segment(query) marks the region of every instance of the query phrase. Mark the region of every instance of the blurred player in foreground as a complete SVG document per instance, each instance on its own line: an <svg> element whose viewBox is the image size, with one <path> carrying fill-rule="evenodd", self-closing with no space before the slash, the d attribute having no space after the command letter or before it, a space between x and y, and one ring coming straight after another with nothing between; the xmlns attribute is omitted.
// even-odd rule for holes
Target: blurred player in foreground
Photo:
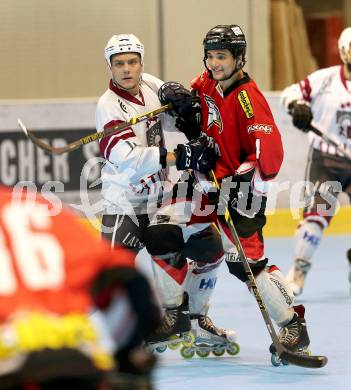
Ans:
<svg viewBox="0 0 351 390"><path fill-rule="evenodd" d="M50 216L51 203L29 192L15 192L0 186L0 389L99 389L132 389L151 389L149 375L154 364L154 357L140 347L142 341L159 323L160 317L147 281L134 267L134 254L125 249L119 248L112 250L102 242L69 211L65 210L54 216Z"/></svg>

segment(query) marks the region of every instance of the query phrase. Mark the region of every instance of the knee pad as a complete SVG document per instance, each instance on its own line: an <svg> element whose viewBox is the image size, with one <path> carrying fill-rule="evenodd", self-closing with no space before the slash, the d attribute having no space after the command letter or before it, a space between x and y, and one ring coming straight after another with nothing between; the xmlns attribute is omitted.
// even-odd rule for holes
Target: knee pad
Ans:
<svg viewBox="0 0 351 390"><path fill-rule="evenodd" d="M154 255L158 256L163 255L170 253L181 252L183 249L185 244L184 243L183 234L181 228L175 225L167 224L161 224L159 225L152 225L147 228L144 236L144 240L146 248L150 255Z"/></svg>
<svg viewBox="0 0 351 390"><path fill-rule="evenodd" d="M278 268L274 266L266 267L259 275L255 277L256 283L263 300L272 319L276 322L278 326L283 326L291 320L294 314L293 301L293 293L284 276Z"/></svg>
<svg viewBox="0 0 351 390"><path fill-rule="evenodd" d="M324 228L325 226L319 223L314 222L307 220L302 221L295 234L294 241L294 255L296 259L301 259L309 261L312 257L319 244L322 237Z"/></svg>
<svg viewBox="0 0 351 390"><path fill-rule="evenodd" d="M152 265L154 277L154 281L159 298L163 307L168 308L173 308L181 305L183 301L183 291L184 293L183 283L186 277L187 273L187 265L186 260L182 268L176 268L169 265L162 259L153 257Z"/></svg>
<svg viewBox="0 0 351 390"><path fill-rule="evenodd" d="M209 302L215 288L219 266L221 264L223 257L215 264L202 264L194 261L190 263L185 283L185 289L189 297L189 309L191 314L197 314L206 315L209 308Z"/></svg>
<svg viewBox="0 0 351 390"><path fill-rule="evenodd" d="M224 253L222 243L221 237L217 230L211 225L201 231L191 235L185 244L183 253L186 257L198 262L205 263L215 263L222 258Z"/></svg>
<svg viewBox="0 0 351 390"><path fill-rule="evenodd" d="M229 272L243 282L247 282L248 280L244 267L242 263L239 259L239 255L232 253L227 253L226 258L226 262ZM255 277L266 267L268 260L266 257L265 259L249 263L252 272Z"/></svg>

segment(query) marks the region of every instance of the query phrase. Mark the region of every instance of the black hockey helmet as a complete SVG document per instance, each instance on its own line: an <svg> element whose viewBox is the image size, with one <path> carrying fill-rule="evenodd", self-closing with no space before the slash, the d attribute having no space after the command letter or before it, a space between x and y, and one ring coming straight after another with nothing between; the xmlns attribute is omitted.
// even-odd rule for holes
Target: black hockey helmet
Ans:
<svg viewBox="0 0 351 390"><path fill-rule="evenodd" d="M238 56L242 56L242 63L240 67L241 69L245 63L246 45L246 41L245 36L240 26L233 24L229 25L218 25L214 27L207 32L206 36L203 41L204 49L205 61L207 57L207 50L226 49L230 50L235 60Z"/></svg>

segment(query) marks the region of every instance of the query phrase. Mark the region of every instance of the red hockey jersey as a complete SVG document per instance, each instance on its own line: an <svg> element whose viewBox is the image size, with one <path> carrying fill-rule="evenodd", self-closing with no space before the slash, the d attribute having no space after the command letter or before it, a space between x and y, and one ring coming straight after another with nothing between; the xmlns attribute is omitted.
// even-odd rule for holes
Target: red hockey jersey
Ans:
<svg viewBox="0 0 351 390"><path fill-rule="evenodd" d="M24 202L19 199L12 198L12 191L0 186L0 324L17 311L30 311L49 312L61 315L72 313L87 313L93 304L90 292L90 287L101 271L118 267L129 266L133 267L134 255L128 251L123 249L112 251L107 244L101 243L96 235L80 222L78 218L68 211L64 210L54 217L48 214L53 205L39 196L35 202Z"/></svg>
<svg viewBox="0 0 351 390"><path fill-rule="evenodd" d="M275 122L271 111L265 98L253 80L245 72L243 78L237 81L227 90L223 93L218 83L209 76L209 72L205 71L197 78L192 81L192 86L200 95L203 117L203 132L207 135L209 144L216 148L220 155L216 168L216 176L220 179L226 176L233 175L240 165L245 161L257 161L262 179L267 180L274 178L279 171L283 158L283 148L280 134Z"/></svg>

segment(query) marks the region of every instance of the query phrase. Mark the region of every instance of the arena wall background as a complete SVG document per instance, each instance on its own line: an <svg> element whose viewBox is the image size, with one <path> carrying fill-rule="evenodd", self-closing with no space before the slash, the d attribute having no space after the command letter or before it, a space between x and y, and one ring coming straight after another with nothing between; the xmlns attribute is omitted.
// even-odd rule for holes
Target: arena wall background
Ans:
<svg viewBox="0 0 351 390"><path fill-rule="evenodd" d="M263 89L270 89L270 62L269 31L269 0L222 0L215 2L208 0L100 0L0 0L0 51L1 55L0 74L0 99L12 99L72 97L86 97L99 96L106 89L109 73L104 59L103 50L108 40L113 34L126 33L133 33L141 39L145 46L145 70L167 81L176 80L188 85L190 81L203 67L202 60L203 56L202 41L206 32L216 24L238 23L242 26L248 41L248 58L247 71L254 74Z"/></svg>

